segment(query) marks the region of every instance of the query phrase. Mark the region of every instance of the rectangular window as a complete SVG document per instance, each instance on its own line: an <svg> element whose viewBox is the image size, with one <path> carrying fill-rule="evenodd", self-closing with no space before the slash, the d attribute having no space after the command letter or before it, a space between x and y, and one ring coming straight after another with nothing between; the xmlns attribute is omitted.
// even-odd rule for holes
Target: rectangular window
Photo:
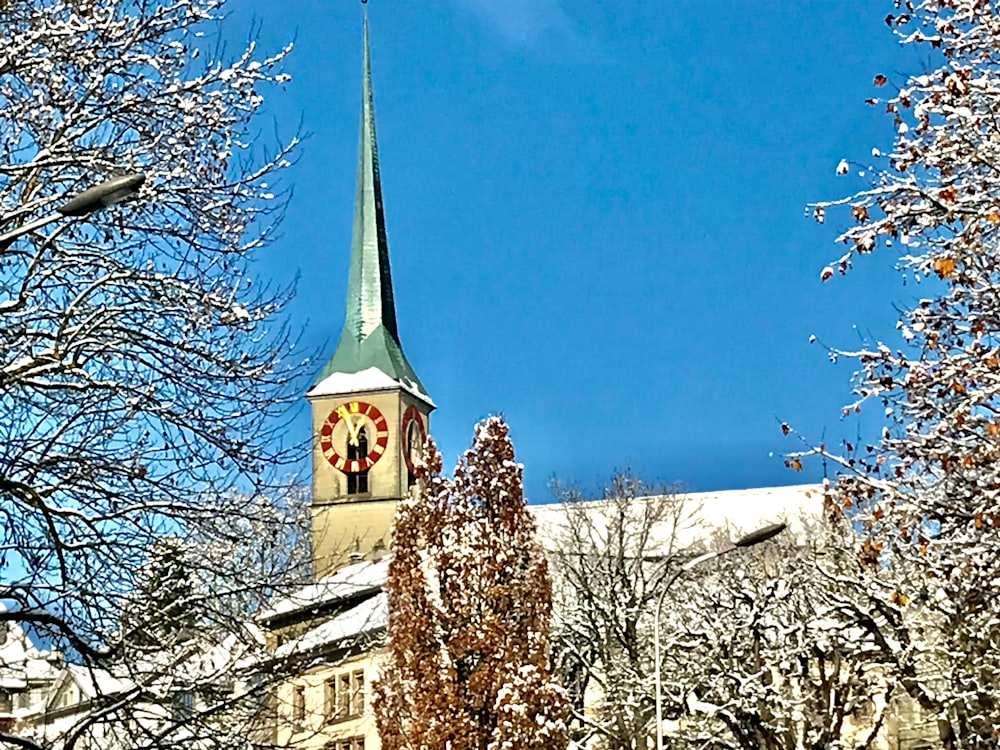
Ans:
<svg viewBox="0 0 1000 750"><path fill-rule="evenodd" d="M366 494L369 492L368 471L365 471L347 474L348 495L359 494Z"/></svg>
<svg viewBox="0 0 1000 750"><path fill-rule="evenodd" d="M364 684L364 670L342 673L328 679L325 684L325 712L327 721L334 721L361 716L364 712L365 703Z"/></svg>
<svg viewBox="0 0 1000 750"><path fill-rule="evenodd" d="M324 715L328 721L337 718L337 704L336 700L337 692L337 679L335 677L327 680L325 686Z"/></svg>
<svg viewBox="0 0 1000 750"><path fill-rule="evenodd" d="M173 696L174 700L171 711L171 718L175 721L182 721L191 718L195 712L195 695L193 691L187 690L178 693Z"/></svg>
<svg viewBox="0 0 1000 750"><path fill-rule="evenodd" d="M338 679L337 692L337 715L342 718L350 715L350 699L351 695L350 688L350 673L340 675Z"/></svg>
<svg viewBox="0 0 1000 750"><path fill-rule="evenodd" d="M334 747L337 750L364 750L365 746L365 741L363 736L338 741Z"/></svg>
<svg viewBox="0 0 1000 750"><path fill-rule="evenodd" d="M292 706L292 718L296 721L305 721L305 687L301 685L297 685L293 687Z"/></svg>
<svg viewBox="0 0 1000 750"><path fill-rule="evenodd" d="M364 714L364 702L365 698L364 687L364 672L359 670L352 673L351 678L351 688L350 709L351 715L358 716Z"/></svg>
<svg viewBox="0 0 1000 750"><path fill-rule="evenodd" d="M366 458L369 453L367 431L363 426L357 433L357 443L348 442L347 449L347 459L348 463ZM369 493L368 470L347 473L347 485L348 495Z"/></svg>

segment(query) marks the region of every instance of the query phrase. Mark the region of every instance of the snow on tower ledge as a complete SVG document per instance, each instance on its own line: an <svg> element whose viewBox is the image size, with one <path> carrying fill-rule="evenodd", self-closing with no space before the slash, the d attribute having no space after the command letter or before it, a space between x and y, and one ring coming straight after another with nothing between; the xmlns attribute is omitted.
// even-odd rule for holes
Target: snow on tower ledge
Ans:
<svg viewBox="0 0 1000 750"><path fill-rule="evenodd" d="M400 388L432 407L436 406L430 397L422 389L419 383L404 377L396 379L376 367L370 367L358 372L347 373L341 372L333 372L318 382L306 395L309 399L321 397L379 391L393 390Z"/></svg>

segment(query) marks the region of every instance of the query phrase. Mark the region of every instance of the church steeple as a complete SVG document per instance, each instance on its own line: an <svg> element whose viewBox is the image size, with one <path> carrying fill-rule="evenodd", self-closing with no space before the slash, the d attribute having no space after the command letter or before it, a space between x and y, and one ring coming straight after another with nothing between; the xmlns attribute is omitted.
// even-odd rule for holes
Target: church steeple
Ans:
<svg viewBox="0 0 1000 750"><path fill-rule="evenodd" d="M416 462L429 430L429 415L435 407L402 351L398 333L385 224L375 126L367 14L364 15L363 64L360 149L345 320L338 348L307 395L312 411L313 475L312 490L313 564L315 577L321 578L360 554L374 559L388 544L396 503L409 494L416 481Z"/></svg>
<svg viewBox="0 0 1000 750"><path fill-rule="evenodd" d="M344 327L337 349L320 374L317 385L334 373L352 374L375 368L391 378L422 393L424 389L404 354L400 343L395 310L381 185L376 132L367 11L365 6L363 29L362 109L359 157L349 276Z"/></svg>

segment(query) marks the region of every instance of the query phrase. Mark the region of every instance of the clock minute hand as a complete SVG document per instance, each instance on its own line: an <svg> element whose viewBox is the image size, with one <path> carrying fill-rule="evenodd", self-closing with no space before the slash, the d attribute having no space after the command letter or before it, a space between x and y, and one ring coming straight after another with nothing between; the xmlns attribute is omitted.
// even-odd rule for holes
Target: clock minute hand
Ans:
<svg viewBox="0 0 1000 750"><path fill-rule="evenodd" d="M355 425L349 413L342 405L337 411L338 413L346 423L349 433L349 444L357 446L359 443L359 425Z"/></svg>
<svg viewBox="0 0 1000 750"><path fill-rule="evenodd" d="M365 417L361 414L356 414L356 422L353 422L353 444L357 447L360 443L360 434L364 427L365 423Z"/></svg>

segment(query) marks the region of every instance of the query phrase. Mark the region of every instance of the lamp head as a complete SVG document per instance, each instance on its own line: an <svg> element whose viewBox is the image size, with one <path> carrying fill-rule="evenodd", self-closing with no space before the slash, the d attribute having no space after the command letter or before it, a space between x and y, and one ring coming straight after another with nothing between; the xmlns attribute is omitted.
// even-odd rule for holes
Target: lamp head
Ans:
<svg viewBox="0 0 1000 750"><path fill-rule="evenodd" d="M753 546L773 538L786 529L787 523L778 523L761 528L751 532L738 539L734 544L735 547L741 548Z"/></svg>
<svg viewBox="0 0 1000 750"><path fill-rule="evenodd" d="M56 209L59 213L65 216L82 216L104 208L119 202L137 192L145 180L145 174L131 174L113 178L85 190L72 198L64 204Z"/></svg>

